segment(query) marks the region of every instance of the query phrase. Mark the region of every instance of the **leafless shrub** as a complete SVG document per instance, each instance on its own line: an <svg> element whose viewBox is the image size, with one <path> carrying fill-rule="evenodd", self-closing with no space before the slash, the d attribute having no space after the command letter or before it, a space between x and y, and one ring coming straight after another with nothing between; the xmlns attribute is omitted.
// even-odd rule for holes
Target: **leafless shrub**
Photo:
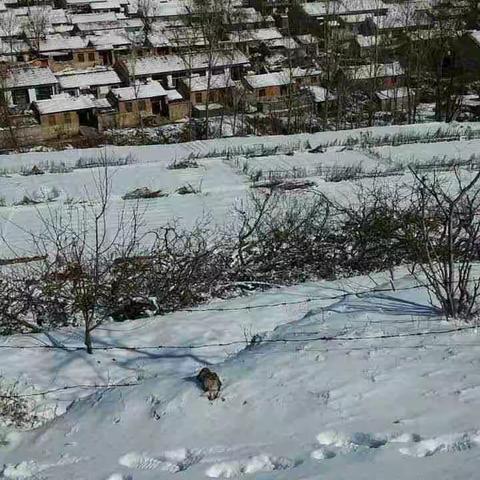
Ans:
<svg viewBox="0 0 480 480"><path fill-rule="evenodd" d="M480 291L480 280L473 272L474 262L480 258L480 221L478 217L480 206L480 172L466 181L462 179L462 175L458 168L453 169L455 181L453 185L441 181L436 174L428 177L418 174L415 170L411 169L415 182L412 190L412 203L415 207L416 220L406 225L416 261L412 267L412 271L416 276L419 272L425 277L427 286L440 305L443 312L448 318L458 318L471 319L479 314L478 295Z"/></svg>
<svg viewBox="0 0 480 480"><path fill-rule="evenodd" d="M320 277L324 278L333 276L335 262L333 258L335 254L328 241L329 231L329 205L322 200L309 200L294 198L285 198L275 192L264 196L256 194L252 195L247 205L238 204L235 210L238 222L237 249L234 265L238 280L256 280L282 282L302 281L308 278Z"/></svg>

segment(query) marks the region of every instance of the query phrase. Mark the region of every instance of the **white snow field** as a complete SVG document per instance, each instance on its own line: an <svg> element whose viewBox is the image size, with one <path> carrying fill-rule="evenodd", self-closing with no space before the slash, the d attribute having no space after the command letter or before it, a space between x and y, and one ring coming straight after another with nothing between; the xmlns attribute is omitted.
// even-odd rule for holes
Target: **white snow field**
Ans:
<svg viewBox="0 0 480 480"><path fill-rule="evenodd" d="M386 276L358 277L342 281L311 283L209 304L191 312L181 312L151 319L105 325L93 335L98 349L94 354L37 348L21 349L2 347L55 345L81 346L81 333L73 328L50 334L1 338L0 359L4 378L22 377L23 384L52 393L32 397L39 410L56 417L32 432L16 432L4 427L0 450L3 479L30 479L139 480L223 478L310 480L317 479L477 479L480 462L480 342L475 328L445 322L430 305L427 293L399 270L392 285ZM223 383L220 399L210 402L193 379L205 364L218 373ZM244 339L258 333L261 342L247 348ZM214 344L203 348L171 348ZM92 388L120 383L127 386ZM62 391L64 386L81 386Z"/></svg>
<svg viewBox="0 0 480 480"><path fill-rule="evenodd" d="M231 221L234 204L245 200L251 191L248 176L240 166L247 165L250 171L289 170L302 168L324 193L349 194L351 182L330 183L320 176L318 171L341 167L361 167L363 171L385 171L398 161L403 163L405 159L399 159L389 150L415 148L415 143L396 147L369 147L369 142L384 142L402 136L404 142L412 142L412 136L431 136L441 132L440 138L451 136L480 135L480 124L471 123L455 124L429 123L419 125L386 127L284 136L231 138L172 145L154 145L139 147L113 147L55 152L28 153L0 156L0 258L34 254L31 233L37 234L43 229L42 218L54 217L60 211L64 217L74 210L81 211L98 200L93 184L99 173L99 168L73 168L78 160L89 161L106 156L111 159L131 157L131 164L109 168L113 188L109 207L108 228L114 232L121 214L138 204L134 201L124 201L121 196L137 188L147 187L153 190L162 189L169 196L141 201L139 206L145 226L150 230L174 221L187 228L201 219L209 219L214 224L222 226ZM420 144L419 161L431 161L436 152L442 152L455 144L468 145L470 150L477 140ZM171 170L167 166L192 155L197 158L198 168ZM201 192L194 195L179 195L175 190L188 184ZM46 174L25 176L20 174L35 165L45 170ZM52 166L71 169L70 173L47 173ZM39 204L20 204L25 196L35 201L50 200ZM315 154L307 151L318 146L324 147ZM350 142L361 142L356 146L345 148ZM267 150L278 146L278 151L273 154ZM256 156L245 155L256 151ZM257 157L264 149L266 154ZM399 176L398 181L406 181Z"/></svg>
<svg viewBox="0 0 480 480"><path fill-rule="evenodd" d="M81 329L73 327L41 334L0 337L0 387L15 383L39 426L32 430L17 430L0 418L0 478L22 480L142 480L227 478L253 480L446 480L479 478L480 460L480 338L476 326L446 322L431 305L430 295L400 268L393 277L382 274L278 288L228 300L214 300L195 309L140 320L103 324L93 332L94 355L84 353ZM231 205L247 198L251 183L241 167L243 161L253 170L287 170L297 166L307 169L321 192L349 197L354 182L328 182L314 171L319 165L331 168L361 165L365 171L390 169L394 163L410 161L415 149L415 161L429 163L458 148L460 158L471 158L477 139L413 145L342 148L353 139L429 133L444 129L456 136L478 131L480 124L432 124L283 137L235 138L188 144L139 147L108 147L108 154L135 156L134 164L113 168L113 189L109 220L113 223L126 203L121 197L139 186L165 190L169 196L140 202L149 229L176 220L188 227L206 216L219 225L231 223ZM38 216L75 207L75 201L97 202L91 184L97 170L92 168L22 177L21 170L34 165L73 164L79 159L103 155L103 149L0 156L0 197L7 205L0 207L0 258L10 258L14 252L29 252L28 234L42 227ZM220 398L210 402L194 379L204 365L218 373L223 383ZM166 166L194 152L199 168L172 171ZM226 159L227 149L257 149L278 145L281 151L257 157L238 151ZM48 204L14 206L24 195L56 197ZM200 194L179 196L175 189L189 183L202 189ZM386 182L408 182L407 175L386 178ZM323 146L317 153L308 152L309 147Z"/></svg>

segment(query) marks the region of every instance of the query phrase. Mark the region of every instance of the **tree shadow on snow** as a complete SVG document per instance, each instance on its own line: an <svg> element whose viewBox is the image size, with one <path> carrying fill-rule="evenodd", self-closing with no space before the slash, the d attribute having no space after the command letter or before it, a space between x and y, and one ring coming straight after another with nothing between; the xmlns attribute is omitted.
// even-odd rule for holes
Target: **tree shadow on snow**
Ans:
<svg viewBox="0 0 480 480"><path fill-rule="evenodd" d="M391 315L426 316L438 316L442 313L440 309L430 304L423 304L383 294L370 294L366 295L360 295L353 297L348 297L329 307L324 310L340 313L386 313Z"/></svg>

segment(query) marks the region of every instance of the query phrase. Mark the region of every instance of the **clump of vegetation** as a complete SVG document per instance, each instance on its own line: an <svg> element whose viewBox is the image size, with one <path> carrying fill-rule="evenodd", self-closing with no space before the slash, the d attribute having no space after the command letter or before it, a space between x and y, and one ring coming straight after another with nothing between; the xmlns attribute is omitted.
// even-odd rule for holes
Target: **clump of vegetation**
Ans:
<svg viewBox="0 0 480 480"><path fill-rule="evenodd" d="M348 181L356 179L360 177L364 172L364 171L361 165L354 165L350 166L344 167L337 166L332 168L327 171L324 178L328 182L335 182Z"/></svg>
<svg viewBox="0 0 480 480"><path fill-rule="evenodd" d="M252 184L252 188L259 188L277 190L283 191L302 190L308 189L316 185L316 183L310 180L304 179L278 179L274 178L269 180L257 182Z"/></svg>
<svg viewBox="0 0 480 480"><path fill-rule="evenodd" d="M182 186L177 189L176 192L177 193L181 195L196 194L200 193L201 192L200 188L196 188L190 184L189 184Z"/></svg>
<svg viewBox="0 0 480 480"><path fill-rule="evenodd" d="M45 173L44 170L43 170L36 165L35 165L30 169L22 170L21 174L24 176L42 175Z"/></svg>
<svg viewBox="0 0 480 480"><path fill-rule="evenodd" d="M28 397L21 393L21 386L19 381L9 381L0 375L0 420L3 425L7 427L13 427L19 429L30 429L38 426L42 423L40 418L37 414L32 401Z"/></svg>
<svg viewBox="0 0 480 480"><path fill-rule="evenodd" d="M169 195L161 190L152 190L147 187L141 187L128 192L122 196L122 200L145 199L151 199L165 197Z"/></svg>
<svg viewBox="0 0 480 480"><path fill-rule="evenodd" d="M182 169L197 168L199 167L199 164L193 159L187 158L189 159L177 160L176 160L167 166L167 169L172 170Z"/></svg>

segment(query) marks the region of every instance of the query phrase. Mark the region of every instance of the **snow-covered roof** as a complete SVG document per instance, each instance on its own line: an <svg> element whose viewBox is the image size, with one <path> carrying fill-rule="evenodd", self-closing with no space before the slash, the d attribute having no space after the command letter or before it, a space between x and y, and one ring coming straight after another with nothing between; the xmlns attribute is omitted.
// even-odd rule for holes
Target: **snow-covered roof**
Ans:
<svg viewBox="0 0 480 480"><path fill-rule="evenodd" d="M209 63L208 54L204 53L199 53L186 60L177 55L152 56L139 58L135 60L125 60L125 64L130 74L137 76L148 76L182 71L191 69L196 70L207 68ZM237 50L233 50L225 53L220 52L215 55L214 63L215 67L229 66L249 63L248 58L241 52Z"/></svg>
<svg viewBox="0 0 480 480"><path fill-rule="evenodd" d="M184 80L185 85L190 86L190 92L203 91L207 90L209 81L210 81L209 89L221 89L235 86L235 82L231 79L230 75L222 74L217 75L211 75L209 79L207 75L203 76L192 77L189 83L188 79Z"/></svg>
<svg viewBox="0 0 480 480"><path fill-rule="evenodd" d="M414 91L409 89L405 87L397 87L399 88L388 89L376 92L376 96L381 100L404 98L414 94Z"/></svg>
<svg viewBox="0 0 480 480"><path fill-rule="evenodd" d="M116 72L110 67L101 66L99 67L91 68L83 70L74 70L66 72L64 71L56 74L56 76L62 89L86 88L90 87L106 85L120 85L121 81Z"/></svg>
<svg viewBox="0 0 480 480"><path fill-rule="evenodd" d="M246 75L244 79L250 87L255 89L260 88L264 88L270 86L278 86L292 84L292 80L321 74L320 69L305 69L300 67L296 67L290 70L286 69L279 72L273 72L265 74L253 75Z"/></svg>
<svg viewBox="0 0 480 480"><path fill-rule="evenodd" d="M103 107L105 103L104 101L99 102L91 95L83 95L76 97L63 93L62 94L54 95L49 99L32 102L41 115L89 109Z"/></svg>
<svg viewBox="0 0 480 480"><path fill-rule="evenodd" d="M352 15L373 12L386 12L389 6L381 0L333 0L329 2L311 2L302 4L302 8L307 15L315 17L321 17L331 15Z"/></svg>
<svg viewBox="0 0 480 480"><path fill-rule="evenodd" d="M166 96L167 92L160 83L155 81L152 81L146 84L136 84L135 86L125 87L110 90L117 100L122 101L127 101L151 98Z"/></svg>
<svg viewBox="0 0 480 480"><path fill-rule="evenodd" d="M362 35L356 35L355 40L358 45L363 48L370 48L375 46L376 44L380 44L381 38L377 35L366 36Z"/></svg>
<svg viewBox="0 0 480 480"><path fill-rule="evenodd" d="M245 30L233 32L229 34L230 41L235 42L244 42L261 41L265 41L277 39L281 39L282 35L277 28L265 28L250 30Z"/></svg>
<svg viewBox="0 0 480 480"><path fill-rule="evenodd" d="M174 101L183 100L183 96L176 90L174 89L170 89L172 90L166 90L168 101Z"/></svg>
<svg viewBox="0 0 480 480"><path fill-rule="evenodd" d="M120 2L116 0L105 0L105 1L93 3L90 7L92 11L99 10L111 10L118 9L122 6Z"/></svg>
<svg viewBox="0 0 480 480"><path fill-rule="evenodd" d="M110 22L118 20L120 18L117 13L113 12L97 13L77 14L71 15L70 19L73 24L85 23L96 22ZM121 18L125 18L123 16Z"/></svg>
<svg viewBox="0 0 480 480"><path fill-rule="evenodd" d="M357 80L395 76L399 76L404 74L404 70L399 62L392 62L394 63L376 64L378 65L372 64L363 65L355 67L350 67L348 71L350 78Z"/></svg>
<svg viewBox="0 0 480 480"><path fill-rule="evenodd" d="M272 48L284 48L288 50L290 50L298 48L299 46L295 40L291 37L283 37L281 38L272 40L268 42L268 46Z"/></svg>
<svg viewBox="0 0 480 480"><path fill-rule="evenodd" d="M318 39L316 38L311 34L301 34L303 35L298 35L295 37L297 41L301 44L306 45L315 44L319 43Z"/></svg>
<svg viewBox="0 0 480 480"><path fill-rule="evenodd" d="M291 83L290 76L284 72L276 72L272 73L263 74L255 75L247 75L243 78L249 86L254 89L264 88L271 86L278 86L287 85Z"/></svg>
<svg viewBox="0 0 480 480"><path fill-rule="evenodd" d="M470 30L468 34L471 39L479 45L480 45L480 30Z"/></svg>
<svg viewBox="0 0 480 480"><path fill-rule="evenodd" d="M147 17L152 18L163 18L184 16L189 14L188 6L181 2L170 1L170 2L152 0L152 1L145 5L144 12L143 14ZM138 1L129 2L128 8L128 12L130 15L134 15L138 14L139 7L138 6Z"/></svg>
<svg viewBox="0 0 480 480"><path fill-rule="evenodd" d="M59 35L55 36L50 36L40 41L39 51L45 53L49 52L66 51L81 49L85 48L87 46L87 42L85 39L78 36L64 36Z"/></svg>
<svg viewBox="0 0 480 480"><path fill-rule="evenodd" d="M303 88L312 95L314 102L319 103L325 102L327 100L332 100L336 99L336 96L328 91L326 88L319 86L307 86Z"/></svg>
<svg viewBox="0 0 480 480"><path fill-rule="evenodd" d="M345 23L350 24L361 23L365 22L368 18L372 18L374 14L368 13L362 13L360 14L353 14L343 15L341 16L341 20Z"/></svg>
<svg viewBox="0 0 480 480"><path fill-rule="evenodd" d="M34 67L16 67L10 69L6 80L6 88L20 88L33 86L50 85L57 84L57 80L54 74L49 68Z"/></svg>
<svg viewBox="0 0 480 480"><path fill-rule="evenodd" d="M127 46L131 44L128 33L123 29L117 29L115 30L111 30L104 32L97 32L94 34L86 36L88 43L94 47L99 50L112 49L116 47Z"/></svg>
<svg viewBox="0 0 480 480"><path fill-rule="evenodd" d="M315 2L303 3L302 7L305 13L310 16L314 16L314 17L337 13L340 8L340 2L336 1L329 2Z"/></svg>

